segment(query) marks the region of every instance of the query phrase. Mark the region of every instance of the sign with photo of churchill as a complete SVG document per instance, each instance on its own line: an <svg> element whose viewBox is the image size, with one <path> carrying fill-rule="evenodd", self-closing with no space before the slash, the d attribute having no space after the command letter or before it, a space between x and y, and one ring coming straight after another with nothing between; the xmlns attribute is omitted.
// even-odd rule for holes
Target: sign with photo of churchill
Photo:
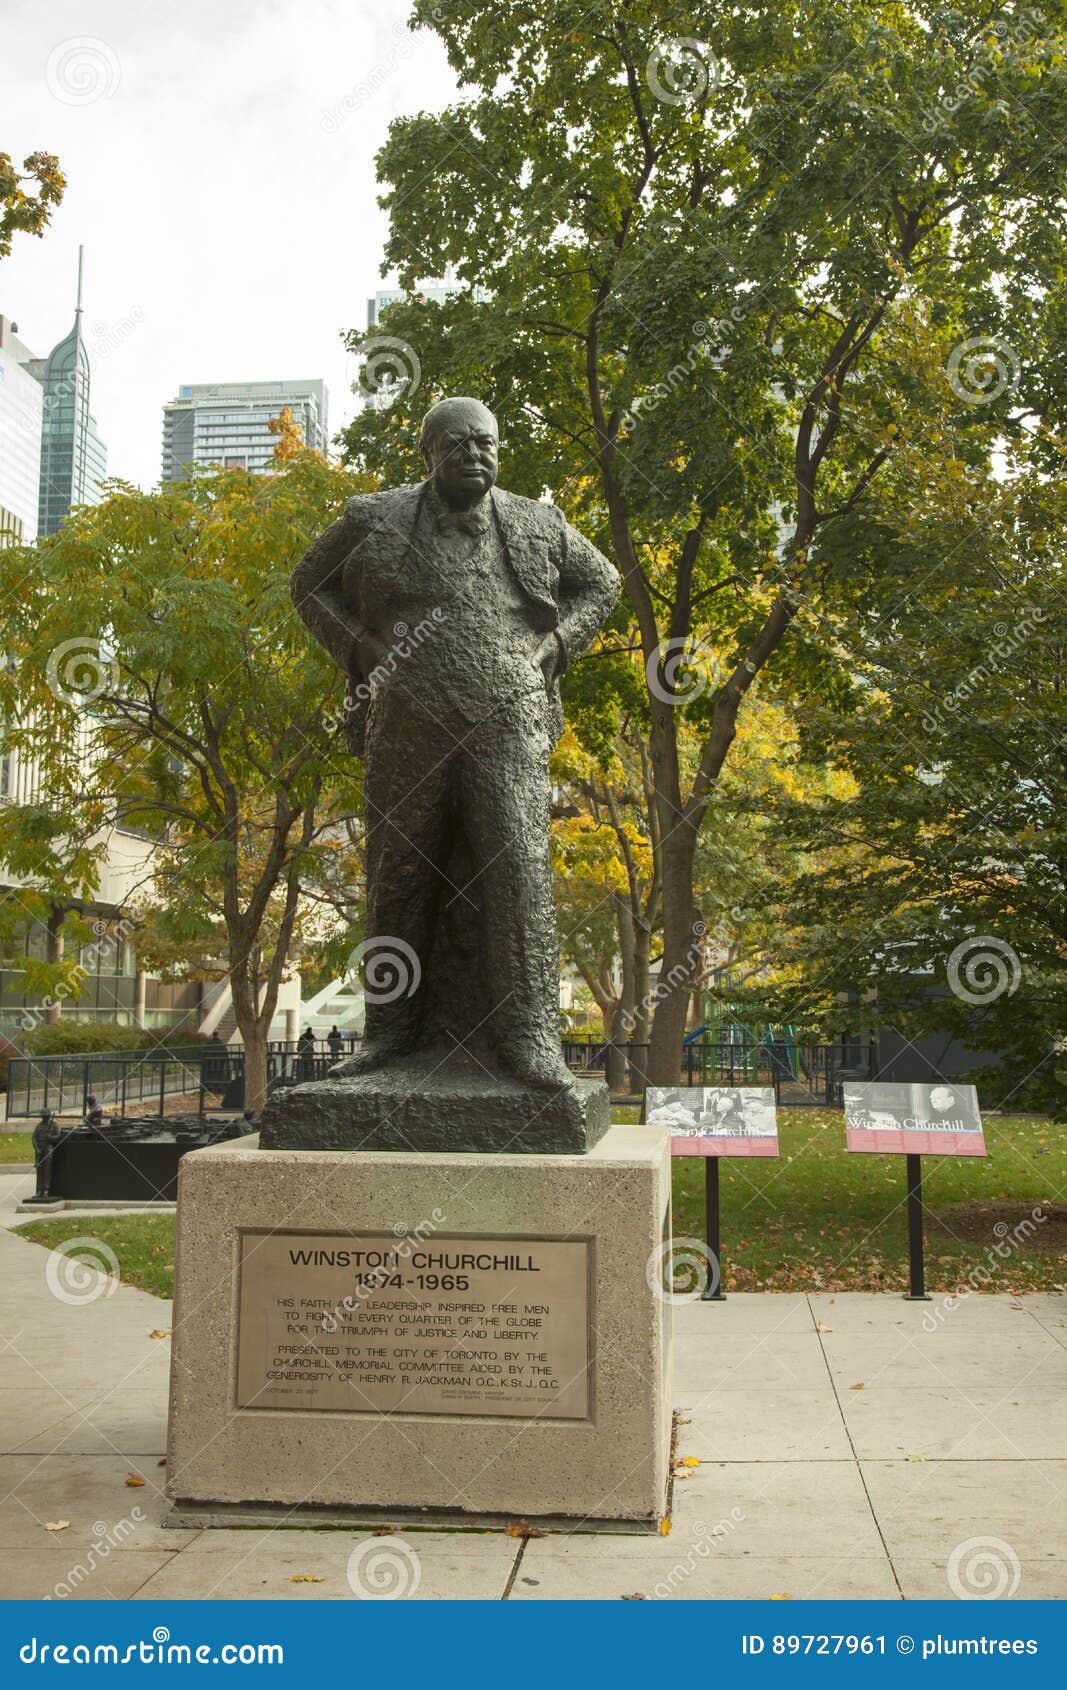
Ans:
<svg viewBox="0 0 1067 1690"><path fill-rule="evenodd" d="M946 1081L927 1084L876 1081L868 1082L845 1082L843 1090L848 1151L883 1153L982 1156L987 1155L975 1086Z"/></svg>
<svg viewBox="0 0 1067 1690"><path fill-rule="evenodd" d="M670 1088L649 1086L646 1091L645 1121L648 1125L664 1127L670 1131L672 1155L714 1156L778 1156L778 1145L774 1091L772 1087L684 1087Z"/></svg>

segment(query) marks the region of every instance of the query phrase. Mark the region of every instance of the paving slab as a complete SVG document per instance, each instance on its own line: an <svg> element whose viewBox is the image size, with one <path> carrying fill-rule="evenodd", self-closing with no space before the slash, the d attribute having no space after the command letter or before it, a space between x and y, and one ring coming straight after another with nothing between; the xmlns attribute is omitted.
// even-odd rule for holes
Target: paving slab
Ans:
<svg viewBox="0 0 1067 1690"><path fill-rule="evenodd" d="M62 1419L30 1436L14 1447L17 1453L92 1455L116 1454L131 1458L159 1458L166 1452L167 1400L165 1392L134 1389L113 1393L98 1402L69 1413Z"/></svg>
<svg viewBox="0 0 1067 1690"><path fill-rule="evenodd" d="M1067 1350L1035 1320L1013 1326L993 1342L979 1340L973 1331L897 1332L885 1334L849 1331L821 1335L827 1365L836 1386L843 1391L857 1384L898 1390L952 1388L962 1391L1006 1389L1013 1380L1029 1389L1067 1391Z"/></svg>
<svg viewBox="0 0 1067 1690"><path fill-rule="evenodd" d="M889 1331L896 1327L910 1332L943 1324L1003 1330L1006 1317L1025 1323L1026 1307L1010 1293L976 1294L955 1298L952 1307L948 1307L944 1297L933 1295L929 1303L908 1301L897 1291L882 1293L810 1293L808 1299L812 1316L818 1327L836 1331L862 1329L869 1326L880 1331Z"/></svg>
<svg viewBox="0 0 1067 1690"><path fill-rule="evenodd" d="M131 1389L166 1392L169 1378L169 1342L151 1340L147 1326L128 1334L116 1333L110 1343L105 1329L96 1324L88 1331L79 1318L69 1321L67 1328L34 1335L23 1333L0 1357L0 1378L5 1388L56 1389L73 1403L89 1404Z"/></svg>
<svg viewBox="0 0 1067 1690"><path fill-rule="evenodd" d="M1063 1346L1067 1348L1067 1296L1047 1296L1037 1295L1032 1297L1028 1295L1026 1299L1027 1312Z"/></svg>
<svg viewBox="0 0 1067 1690"><path fill-rule="evenodd" d="M747 1293L731 1292L722 1303L702 1302L699 1298L675 1301L672 1311L675 1333L680 1336L692 1331L717 1337L733 1334L745 1335L752 1332L807 1333L813 1329L813 1320L807 1296L800 1293Z"/></svg>
<svg viewBox="0 0 1067 1690"><path fill-rule="evenodd" d="M0 1586L6 1600L24 1599L83 1600L127 1599L133 1597L146 1582L173 1558L162 1552L139 1552L91 1556L89 1552L70 1553L62 1549L23 1548L15 1550L0 1549Z"/></svg>
<svg viewBox="0 0 1067 1690"><path fill-rule="evenodd" d="M828 1379L820 1390L745 1390L675 1391L675 1400L686 1423L678 1428L678 1451L711 1461L832 1461L852 1458L852 1450L836 1397Z"/></svg>
<svg viewBox="0 0 1067 1690"><path fill-rule="evenodd" d="M862 1475L885 1542L893 1560L929 1557L945 1564L950 1554L965 1540L994 1538L1006 1542L1026 1566L1066 1553L1063 1530L1067 1485L1067 1461L954 1461L918 1462L862 1462Z"/></svg>
<svg viewBox="0 0 1067 1690"><path fill-rule="evenodd" d="M54 1388L46 1385L35 1388L0 1390L0 1454L12 1453L31 1439L49 1435L52 1429L69 1419L73 1406L71 1400Z"/></svg>
<svg viewBox="0 0 1067 1690"><path fill-rule="evenodd" d="M631 1553L620 1554L617 1539L597 1550L585 1539L571 1539L562 1547L556 1539L530 1541L511 1592L510 1600L620 1599L638 1594L649 1600L766 1600L775 1595L795 1598L899 1599L900 1591L885 1553L866 1562L854 1559L771 1556L732 1557L713 1550L703 1556L698 1541L673 1532L669 1538L635 1546Z"/></svg>
<svg viewBox="0 0 1067 1690"><path fill-rule="evenodd" d="M1001 1561L985 1564L978 1575L982 1581L970 1594L970 1600L1063 1600L1067 1587L1067 1559L1050 1558L1040 1562L1028 1562L1022 1568L1016 1585L1012 1569ZM907 1557L893 1562L905 1600L944 1600L959 1596L959 1589L950 1584L946 1562ZM978 1611L973 1617L974 1629L972 1635L984 1632L1011 1635L1010 1625L996 1624L991 1612L983 1626Z"/></svg>
<svg viewBox="0 0 1067 1690"><path fill-rule="evenodd" d="M917 1388L905 1391L879 1387L843 1393L841 1403L850 1436L858 1459L897 1459L908 1456L942 1459L1002 1460L1067 1459L1067 1420L1062 1393L1039 1390L1026 1383L993 1389Z"/></svg>
<svg viewBox="0 0 1067 1690"><path fill-rule="evenodd" d="M1024 1300L1027 1311L1040 1319L1067 1321L1067 1293L1042 1292L1026 1293Z"/></svg>
<svg viewBox="0 0 1067 1690"><path fill-rule="evenodd" d="M706 1540L719 1556L774 1558L783 1554L805 1558L841 1558L846 1552L864 1560L876 1560L886 1553L861 1474L855 1462L784 1462L706 1463L675 1480L670 1542Z"/></svg>
<svg viewBox="0 0 1067 1690"><path fill-rule="evenodd" d="M806 1334L761 1329L743 1333L689 1332L674 1336L674 1378L676 1395L716 1388L727 1390L747 1388L758 1390L808 1388L818 1391L827 1388L827 1368L818 1334L811 1328Z"/></svg>
<svg viewBox="0 0 1067 1690"><path fill-rule="evenodd" d="M270 1532L222 1531L205 1532L136 1591L138 1599L278 1599L311 1600L398 1599L499 1599L503 1596L521 1543L500 1533L390 1533L377 1535L363 1532L280 1530Z"/></svg>
<svg viewBox="0 0 1067 1690"><path fill-rule="evenodd" d="M146 1482L138 1488L125 1484L133 1469L126 1459L108 1454L90 1458L73 1454L53 1455L19 1455L0 1457L0 1549L25 1547L72 1552L92 1547L110 1554L163 1550L172 1555L184 1547L161 1522L170 1508L163 1495L162 1469L146 1465L136 1471ZM48 1524L67 1520L67 1528L59 1533L48 1532Z"/></svg>

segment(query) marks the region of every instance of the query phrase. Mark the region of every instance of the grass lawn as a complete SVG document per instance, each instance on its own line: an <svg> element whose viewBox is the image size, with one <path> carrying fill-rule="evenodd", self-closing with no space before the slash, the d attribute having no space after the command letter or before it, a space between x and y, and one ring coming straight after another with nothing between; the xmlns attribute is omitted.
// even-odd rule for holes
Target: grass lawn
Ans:
<svg viewBox="0 0 1067 1690"><path fill-rule="evenodd" d="M30 1133L21 1132L5 1132L0 1132L0 1164L11 1163L33 1163L34 1158Z"/></svg>
<svg viewBox="0 0 1067 1690"><path fill-rule="evenodd" d="M846 1154L843 1118L837 1111L781 1110L778 1114L781 1160L727 1159L721 1165L722 1238L726 1289L785 1291L832 1290L903 1290L907 1276L904 1157ZM987 1159L923 1158L928 1290L944 1292L969 1284L976 1290L1067 1290L1067 1127L1043 1119L986 1117ZM172 1215L100 1216L34 1220L16 1229L23 1236L49 1247L91 1233L116 1252L124 1281L161 1296L171 1295L174 1245ZM700 1158L674 1159L674 1229L676 1238L704 1236L704 1173ZM1011 1236L1023 1219L1033 1231L1017 1246ZM615 1119L636 1121L636 1110L617 1109ZM989 1278L967 1279L979 1267Z"/></svg>
<svg viewBox="0 0 1067 1690"><path fill-rule="evenodd" d="M904 1290L907 1280L905 1157L845 1152L843 1115L834 1111L784 1109L778 1115L781 1160L725 1159L720 1166L721 1236L726 1290ZM992 1290L1067 1289L1067 1126L1039 1118L989 1116L984 1122L988 1158L923 1157L927 1290L948 1291L961 1284ZM698 1157L674 1159L674 1237L704 1238L704 1170ZM1039 1208L1044 1216L1019 1248L1011 1242L1015 1226ZM989 1279L975 1284L966 1275L979 1264L988 1271Z"/></svg>
<svg viewBox="0 0 1067 1690"><path fill-rule="evenodd" d="M120 1276L123 1282L165 1298L171 1297L173 1288L174 1228L173 1213L135 1215L86 1215L33 1220L14 1229L21 1236L50 1249L71 1239L100 1240L113 1250L120 1264ZM100 1254L75 1250L71 1254L77 1259L84 1258L94 1268L101 1268Z"/></svg>

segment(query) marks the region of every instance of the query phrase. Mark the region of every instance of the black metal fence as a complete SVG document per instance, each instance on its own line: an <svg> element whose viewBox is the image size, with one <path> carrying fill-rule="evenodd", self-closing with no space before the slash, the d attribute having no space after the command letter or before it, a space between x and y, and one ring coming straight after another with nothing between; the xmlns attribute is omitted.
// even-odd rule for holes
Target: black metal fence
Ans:
<svg viewBox="0 0 1067 1690"><path fill-rule="evenodd" d="M211 1107L240 1108L244 1099L244 1047L206 1044L177 1048L9 1058L7 1112L9 1119L37 1117L46 1109L60 1116L84 1116L91 1096L107 1115L165 1114L168 1101L195 1099L199 1113ZM356 1041L347 1036L338 1054L324 1039L309 1043L279 1041L268 1044L268 1085L324 1077L337 1056L353 1049Z"/></svg>
<svg viewBox="0 0 1067 1690"><path fill-rule="evenodd" d="M854 1042L833 1044L769 1039L748 1043L726 1040L695 1041L684 1047L676 1079L669 1083L681 1086L773 1086L777 1102L790 1106L819 1105L840 1107L840 1086L844 1078L862 1079L874 1077L874 1047ZM563 1038L564 1058L575 1073L607 1077L614 1095L640 1095L646 1086L649 1044L614 1044L603 1041Z"/></svg>
<svg viewBox="0 0 1067 1690"><path fill-rule="evenodd" d="M62 1116L84 1116L91 1096L108 1116L167 1112L167 1104L181 1098L187 1107L238 1109L243 1106L244 1052L241 1046L202 1044L179 1049L10 1058L8 1066L8 1118L38 1117L46 1109ZM744 1045L729 1041L698 1041L684 1047L675 1084L682 1086L770 1085L781 1104L839 1106L841 1080L873 1077L873 1046L790 1043L772 1039ZM564 1038L564 1060L575 1074L605 1077L614 1095L639 1097L645 1088L649 1046ZM359 1046L347 1035L340 1050L324 1041L272 1042L268 1047L268 1086L323 1078L337 1057Z"/></svg>

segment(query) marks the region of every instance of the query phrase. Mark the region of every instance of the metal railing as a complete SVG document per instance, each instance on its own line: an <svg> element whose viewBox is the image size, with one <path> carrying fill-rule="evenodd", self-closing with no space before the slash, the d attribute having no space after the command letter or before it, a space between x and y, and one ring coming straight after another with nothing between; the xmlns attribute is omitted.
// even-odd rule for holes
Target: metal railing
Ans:
<svg viewBox="0 0 1067 1690"><path fill-rule="evenodd" d="M61 1116L85 1116L91 1096L108 1116L165 1112L168 1099L196 1097L199 1113L210 1107L240 1108L243 1102L244 1048L209 1044L176 1049L9 1058L8 1068L8 1119L34 1117L47 1110ZM873 1077L873 1048L824 1044L787 1045L776 1041L745 1046L727 1041L701 1041L684 1047L674 1084L681 1086L771 1085L780 1104L840 1106L841 1079ZM614 1094L639 1097L645 1086L650 1045L563 1038L564 1059L574 1073L607 1078ZM322 1038L313 1043L271 1041L267 1051L268 1087L323 1079L339 1053ZM340 1054L347 1054L359 1044L347 1034Z"/></svg>
<svg viewBox="0 0 1067 1690"><path fill-rule="evenodd" d="M744 1044L727 1040L703 1040L683 1047L676 1078L669 1082L678 1086L772 1086L779 1104L840 1106L840 1078L870 1078L874 1072L874 1047L810 1042L800 1043L772 1040ZM575 1073L607 1077L614 1093L639 1096L646 1084L650 1045L563 1038L564 1059Z"/></svg>
<svg viewBox="0 0 1067 1690"><path fill-rule="evenodd" d="M9 1058L7 1110L8 1119L36 1117L47 1109L59 1116L85 1116L91 1096L108 1116L151 1113L165 1115L168 1100L196 1097L199 1113L210 1107L240 1108L243 1100L244 1051L241 1045L199 1044L183 1047ZM311 1045L297 1041L270 1041L267 1054L268 1085L324 1077L337 1055L324 1038ZM351 1036L346 1036L340 1054L346 1054L356 1045Z"/></svg>

